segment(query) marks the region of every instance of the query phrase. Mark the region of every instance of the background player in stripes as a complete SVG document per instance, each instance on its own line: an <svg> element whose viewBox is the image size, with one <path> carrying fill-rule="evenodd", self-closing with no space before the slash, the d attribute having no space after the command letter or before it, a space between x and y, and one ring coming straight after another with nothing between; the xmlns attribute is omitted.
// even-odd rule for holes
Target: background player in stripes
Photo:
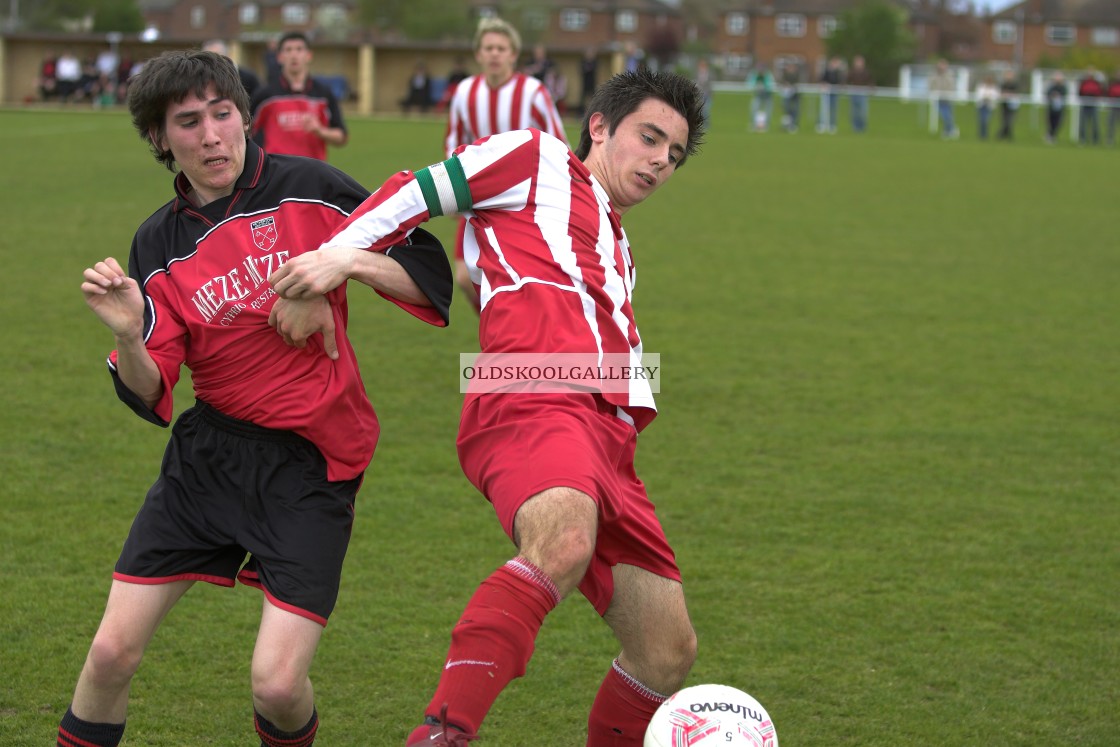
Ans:
<svg viewBox="0 0 1120 747"><path fill-rule="evenodd" d="M633 465L637 434L657 415L652 390L644 380L625 388L466 394L457 443L464 474L491 501L501 524L518 548L517 555L481 583L453 630L445 667L422 724L411 733L407 745L462 745L472 740L505 685L524 673L545 616L577 587L612 629L621 644L590 710L587 745L640 746L645 728L659 704L682 684L694 660L696 644L674 555ZM311 298L342 283L357 248L391 242L433 216L458 213L467 218L465 259L481 292L480 341L483 354L570 355L587 360L641 361L642 345L631 303L636 271L621 218L661 187L698 147L704 130L703 95L694 83L677 75L640 70L615 76L596 91L583 121L579 146L574 153L556 138L534 129L506 132L457 149L452 158L414 173L401 172L385 183L317 250L293 259L269 278L282 298Z"/></svg>
<svg viewBox="0 0 1120 747"><path fill-rule="evenodd" d="M251 670L256 733L267 747L308 747L319 727L308 670L337 596L342 565L353 521L354 500L380 430L346 335L346 286L312 302L279 300L265 279L273 268L326 237L370 193L340 171L315 159L267 155L248 138L248 99L234 63L215 52L169 52L147 63L128 89L133 123L160 163L175 171L175 196L136 231L126 273L112 257L86 268L81 288L88 306L115 336L108 366L119 397L145 420L167 427L173 414L173 393L182 364L189 365L197 402L181 414L173 427L159 475L137 514L116 565L106 608L57 736L59 747L117 746L124 731L131 682L146 648L164 617L197 580L231 588L237 580L263 590L264 600ZM445 251L431 235L412 231L388 252L370 252L356 260L358 279L418 318L445 326L453 283ZM298 321L308 334L284 332Z"/></svg>
<svg viewBox="0 0 1120 747"><path fill-rule="evenodd" d="M480 20L474 39L475 58L482 72L463 80L456 88L448 109L448 126L445 138L445 157L450 157L456 148L484 137L512 130L534 127L566 142L562 120L546 87L540 79L515 71L522 44L520 35L514 27L500 18L493 17ZM463 240L465 225L461 220L455 248L455 269L456 281L464 296L478 312L479 307L478 292L471 280L463 256Z"/></svg>

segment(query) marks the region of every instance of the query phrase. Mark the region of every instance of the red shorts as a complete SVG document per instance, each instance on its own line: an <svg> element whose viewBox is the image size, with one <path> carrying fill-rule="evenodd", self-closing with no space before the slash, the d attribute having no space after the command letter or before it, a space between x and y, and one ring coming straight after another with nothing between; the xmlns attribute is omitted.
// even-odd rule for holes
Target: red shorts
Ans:
<svg viewBox="0 0 1120 747"><path fill-rule="evenodd" d="M656 575L680 581L680 574L675 558L642 483L636 475L633 466L637 435L633 427L613 414L616 408L594 394L487 394L468 399L464 405L457 442L459 459L466 476L492 504L505 531L512 539L515 514L527 499L549 488L570 487L589 495L597 503L599 523L595 554L578 588L601 615L605 613L614 594L612 567L621 563L640 567Z"/></svg>

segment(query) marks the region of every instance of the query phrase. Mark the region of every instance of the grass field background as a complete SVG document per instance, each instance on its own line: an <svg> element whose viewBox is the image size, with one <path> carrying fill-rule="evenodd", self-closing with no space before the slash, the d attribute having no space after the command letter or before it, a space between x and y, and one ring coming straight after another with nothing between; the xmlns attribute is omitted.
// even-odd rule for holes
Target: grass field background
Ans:
<svg viewBox="0 0 1120 747"><path fill-rule="evenodd" d="M1045 147L1028 111L1012 144L976 142L964 109L960 142L930 136L917 105L875 102L867 135L748 134L746 97L719 95L708 145L652 200L625 219L639 268L635 305L647 350L662 354L661 417L642 435L638 466L677 549L701 650L689 683L722 682L747 690L771 710L783 747L1120 745L1120 241L1116 226L1120 152L1099 148ZM139 420L115 399L104 363L112 338L85 307L79 290L82 268L110 254L125 261L134 228L170 196L170 175L153 161L121 113L0 111L4 349L0 411L0 576L0 743L16 747L51 744L101 613L119 546L158 467L167 433ZM341 595L313 669L325 747L399 745L420 716L438 677L451 626L477 582L511 553L491 511L461 475L455 456L458 354L478 347L473 315L456 302L451 329L430 329L354 287L350 329L384 433L361 495ZM257 591L199 586L168 616L134 681L125 745L251 745L248 665L261 601ZM483 728L486 746L580 747L590 702L617 646L585 601L573 596L547 620L527 676L504 693ZM331 160L371 187L396 171L439 160L439 120L350 119L352 142ZM431 226L450 245L454 224L443 219ZM189 387L179 386L177 412L191 403Z"/></svg>

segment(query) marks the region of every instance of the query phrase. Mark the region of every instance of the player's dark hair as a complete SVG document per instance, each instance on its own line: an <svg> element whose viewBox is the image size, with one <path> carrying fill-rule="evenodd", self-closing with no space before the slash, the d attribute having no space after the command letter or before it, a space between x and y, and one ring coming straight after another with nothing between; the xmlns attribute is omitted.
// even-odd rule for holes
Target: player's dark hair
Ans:
<svg viewBox="0 0 1120 747"><path fill-rule="evenodd" d="M277 44L277 49L282 48L285 42L293 40L301 41L309 49L312 47L308 37L305 33L298 31L291 31L285 33L279 37Z"/></svg>
<svg viewBox="0 0 1120 747"><path fill-rule="evenodd" d="M580 138L575 154L582 160L586 159L591 149L590 119L593 114L601 113L608 124L608 133L613 135L624 118L638 109L644 101L651 98L663 101L679 113L685 119L688 126L688 135L684 154L677 164L676 169L682 167L689 156L697 152L703 141L706 127L703 112L704 97L702 91L690 80L675 73L651 71L643 67L636 71L621 73L612 77L597 88L590 101L582 121Z"/></svg>
<svg viewBox="0 0 1120 747"><path fill-rule="evenodd" d="M192 94L202 98L206 96L208 87L212 85L219 98L228 99L237 107L247 128L250 121L249 97L241 81L237 67L228 57L212 52L199 50L167 51L144 64L140 72L129 81L127 101L133 124L141 139L148 143L157 161L174 171L174 157L170 150L162 150L158 144L165 132L167 112L171 104L180 102Z"/></svg>

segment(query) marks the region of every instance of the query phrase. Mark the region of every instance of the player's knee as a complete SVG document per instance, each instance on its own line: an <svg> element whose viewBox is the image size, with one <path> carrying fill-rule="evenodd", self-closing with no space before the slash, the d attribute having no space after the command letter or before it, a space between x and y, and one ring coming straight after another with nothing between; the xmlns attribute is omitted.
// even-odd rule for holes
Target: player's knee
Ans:
<svg viewBox="0 0 1120 747"><path fill-rule="evenodd" d="M595 539L594 532L588 528L580 525L572 525L558 528L549 535L547 542L524 548L522 554L542 569L565 594L577 585L586 572L595 550Z"/></svg>
<svg viewBox="0 0 1120 747"><path fill-rule="evenodd" d="M278 670L265 673L253 672L252 689L254 700L260 712L271 716L277 714L288 714L295 710L304 702L307 679L305 674L296 674L288 670Z"/></svg>
<svg viewBox="0 0 1120 747"><path fill-rule="evenodd" d="M647 685L654 689L667 694L673 692L683 684L696 659L697 653L697 638L691 626L686 626L673 635L659 636L656 645L646 646L643 651L644 661L641 668L648 679Z"/></svg>
<svg viewBox="0 0 1120 747"><path fill-rule="evenodd" d="M87 657L86 672L99 687L115 687L129 681L139 666L143 653L143 648L119 637L99 633L94 639Z"/></svg>

